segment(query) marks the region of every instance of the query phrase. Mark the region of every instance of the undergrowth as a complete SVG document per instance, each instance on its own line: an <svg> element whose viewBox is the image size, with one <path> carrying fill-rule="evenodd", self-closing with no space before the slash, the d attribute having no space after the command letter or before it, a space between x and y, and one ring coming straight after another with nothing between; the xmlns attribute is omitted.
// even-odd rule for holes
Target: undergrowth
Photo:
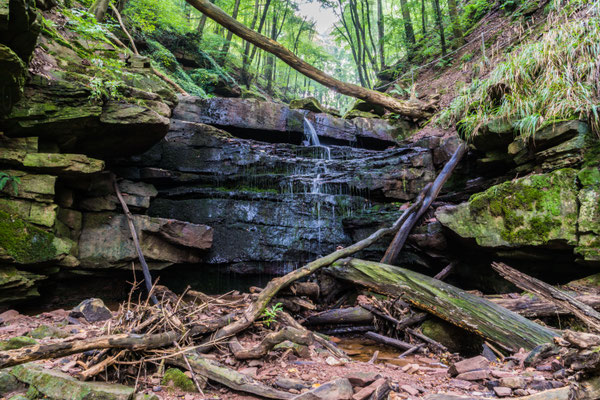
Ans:
<svg viewBox="0 0 600 400"><path fill-rule="evenodd" d="M506 60L498 65L486 80L473 80L470 86L464 87L454 101L437 117L436 124L447 127L455 123L462 136L468 139L477 133L479 128L488 121L501 117L512 122L516 134L526 139L543 127L559 121L575 119L589 119L593 131L598 134L600 130L598 115L600 103L600 17L594 13L583 11L573 16L582 5L581 1L573 2L560 6L562 11L551 14L548 19L549 31L518 48L507 56ZM500 100L493 101L487 91L499 85L508 88Z"/></svg>

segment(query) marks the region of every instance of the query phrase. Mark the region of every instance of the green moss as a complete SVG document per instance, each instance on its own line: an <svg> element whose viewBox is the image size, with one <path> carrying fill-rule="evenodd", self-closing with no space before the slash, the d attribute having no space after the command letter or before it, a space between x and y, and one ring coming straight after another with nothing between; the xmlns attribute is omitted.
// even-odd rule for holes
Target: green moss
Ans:
<svg viewBox="0 0 600 400"><path fill-rule="evenodd" d="M41 325L30 332L26 335L34 339L54 338L64 338L68 336L68 334L62 330L58 328L52 326L46 325Z"/></svg>
<svg viewBox="0 0 600 400"><path fill-rule="evenodd" d="M17 217L0 210L0 249L0 253L4 252L18 263L22 264L35 263L55 259L60 252L57 248L54 235L34 226Z"/></svg>
<svg viewBox="0 0 600 400"><path fill-rule="evenodd" d="M197 390L192 380L185 375L182 371L176 368L169 368L165 373L161 382L164 385L171 386L182 390L188 392L196 392Z"/></svg>
<svg viewBox="0 0 600 400"><path fill-rule="evenodd" d="M596 166L591 166L583 169L579 171L578 176L579 181L582 186L600 185L600 169Z"/></svg>
<svg viewBox="0 0 600 400"><path fill-rule="evenodd" d="M35 345L38 344L36 340L30 337L22 336L16 336L4 341L0 342L0 350L4 351L9 350L17 349L23 347Z"/></svg>

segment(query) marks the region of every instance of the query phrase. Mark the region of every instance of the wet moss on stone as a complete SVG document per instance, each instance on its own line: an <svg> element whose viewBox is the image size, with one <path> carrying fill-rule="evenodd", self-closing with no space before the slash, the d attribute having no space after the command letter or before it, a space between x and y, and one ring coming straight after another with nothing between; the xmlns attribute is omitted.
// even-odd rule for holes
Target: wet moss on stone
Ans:
<svg viewBox="0 0 600 400"><path fill-rule="evenodd" d="M171 386L182 390L188 392L198 392L193 382L190 378L186 376L184 372L176 368L169 368L165 373L161 382L164 385Z"/></svg>

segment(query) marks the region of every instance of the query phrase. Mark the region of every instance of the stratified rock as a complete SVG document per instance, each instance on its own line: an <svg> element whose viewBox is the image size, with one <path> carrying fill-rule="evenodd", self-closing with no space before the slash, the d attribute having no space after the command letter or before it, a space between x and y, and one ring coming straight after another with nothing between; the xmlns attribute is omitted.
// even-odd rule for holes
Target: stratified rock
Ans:
<svg viewBox="0 0 600 400"><path fill-rule="evenodd" d="M292 110L286 106L281 104L250 99L219 98L205 99L191 97L183 97L174 112L173 117L180 120L213 125L244 137L277 142L301 143L304 136L304 118L308 119L314 126L316 132L319 137L340 143L347 144L355 143L363 147L380 149L396 145L396 138L404 136L411 128L408 122L401 120L393 125L387 121L377 119L357 122L357 120L350 121L321 112L317 113L297 110Z"/></svg>
<svg viewBox="0 0 600 400"><path fill-rule="evenodd" d="M142 215L133 215L143 253L151 268L160 269L173 264L184 263L197 263L201 260L199 251L209 249L212 243L212 229L208 226L161 218L154 218ZM137 262L137 254L131 236L126 218L123 214L105 213L89 213L84 215L84 221L79 243L79 258L83 268L130 268L132 262Z"/></svg>
<svg viewBox="0 0 600 400"><path fill-rule="evenodd" d="M46 227L53 227L55 222L57 211L57 207L55 204L41 203L31 201L16 199L0 198L0 210L19 217L34 224Z"/></svg>
<svg viewBox="0 0 600 400"><path fill-rule="evenodd" d="M74 318L78 318L83 317L86 321L91 322L105 321L112 318L112 312L107 308L102 300L97 298L91 298L83 301L78 305L71 310L70 316Z"/></svg>
<svg viewBox="0 0 600 400"><path fill-rule="evenodd" d="M2 170L12 177L18 178L17 188L15 191L11 184L6 185L4 189L0 191L0 197L2 195L32 200L39 202L45 202L49 203L53 201L55 190L56 176L29 174L23 171L11 170Z"/></svg>
<svg viewBox="0 0 600 400"><path fill-rule="evenodd" d="M352 386L347 378L340 378L323 384L318 387L301 394L293 398L295 400L352 400L353 392Z"/></svg>
<svg viewBox="0 0 600 400"><path fill-rule="evenodd" d="M438 209L436 216L441 223L463 237L475 239L479 245L487 247L507 246L508 247L545 245L552 241L558 241L572 245L577 244L577 221L578 215L576 171L571 169L564 169L547 174L529 176L495 186L482 193L473 195L469 201L458 206Z"/></svg>
<svg viewBox="0 0 600 400"><path fill-rule="evenodd" d="M97 382L83 382L76 379L67 374L55 370L42 368L42 366L32 363L17 366L12 369L12 374L20 381L29 384L46 397L56 400L88 400L92 399L121 400L130 400L134 394L134 388L116 384L112 384Z"/></svg>
<svg viewBox="0 0 600 400"><path fill-rule="evenodd" d="M0 107L0 115L9 112L13 103L17 101L20 98L25 81L27 69L23 61L18 56L18 55L7 46L0 44L0 80L6 93L6 97L3 101L2 107Z"/></svg>
<svg viewBox="0 0 600 400"><path fill-rule="evenodd" d="M471 371L483 369L487 368L489 365L489 361L485 357L481 356L477 356L475 357L469 358L455 363L451 365L448 371L452 376L459 375Z"/></svg>
<svg viewBox="0 0 600 400"><path fill-rule="evenodd" d="M23 385L12 375L8 371L4 370L0 372L0 396L4 396L12 392L19 390L24 389L24 385Z"/></svg>
<svg viewBox="0 0 600 400"><path fill-rule="evenodd" d="M31 272L19 270L13 267L5 266L0 267L0 304L9 304L24 300L28 300L39 296L39 293L36 287L39 281L46 279L47 276L35 274ZM2 258L0 250L0 259Z"/></svg>
<svg viewBox="0 0 600 400"><path fill-rule="evenodd" d="M98 173L104 169L104 162L100 160L91 158L81 154L68 154L46 153L30 153L25 156L22 162L23 167L37 171L46 172L66 176L74 176Z"/></svg>
<svg viewBox="0 0 600 400"><path fill-rule="evenodd" d="M293 109L301 109L315 112L320 113L326 112L322 106L319 102L315 97L308 97L304 98L291 100L288 108Z"/></svg>

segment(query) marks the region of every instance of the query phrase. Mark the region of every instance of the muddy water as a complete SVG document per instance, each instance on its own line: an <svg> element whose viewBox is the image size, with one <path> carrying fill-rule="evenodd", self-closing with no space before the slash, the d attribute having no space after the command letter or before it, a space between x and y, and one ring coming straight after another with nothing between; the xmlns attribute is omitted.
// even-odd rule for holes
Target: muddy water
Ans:
<svg viewBox="0 0 600 400"><path fill-rule="evenodd" d="M418 359L411 355L402 358L398 358L403 352L392 347L382 345L371 340L360 337L354 337L350 338L342 338L336 345L348 354L352 360L364 362L368 362L372 358L375 351L379 351L378 357L376 363L387 363L400 366L404 366L408 364L420 364Z"/></svg>

